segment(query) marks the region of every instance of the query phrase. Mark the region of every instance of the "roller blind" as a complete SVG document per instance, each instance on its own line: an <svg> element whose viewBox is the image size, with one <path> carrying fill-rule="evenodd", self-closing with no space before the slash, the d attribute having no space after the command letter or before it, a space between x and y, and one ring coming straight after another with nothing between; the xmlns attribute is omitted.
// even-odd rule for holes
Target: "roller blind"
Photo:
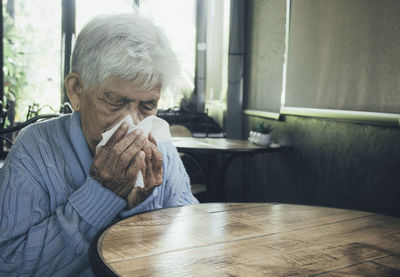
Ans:
<svg viewBox="0 0 400 277"><path fill-rule="evenodd" d="M266 0L255 0L250 1L252 5L251 9L252 13L249 19L249 26L250 38L249 49L251 54L249 58L248 70L248 87L246 91L244 102L244 108L247 109L279 113L281 101L283 61L284 63L285 39L286 1Z"/></svg>
<svg viewBox="0 0 400 277"><path fill-rule="evenodd" d="M287 71L287 86L285 98L285 106L311 108L392 113L400 113L400 0L296 0L291 2L290 25Z"/></svg>

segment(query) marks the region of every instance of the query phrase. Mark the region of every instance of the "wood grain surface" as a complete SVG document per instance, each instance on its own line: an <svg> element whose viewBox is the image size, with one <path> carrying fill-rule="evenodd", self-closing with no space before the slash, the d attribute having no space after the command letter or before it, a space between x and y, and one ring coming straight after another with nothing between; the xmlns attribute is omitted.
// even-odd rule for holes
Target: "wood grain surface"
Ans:
<svg viewBox="0 0 400 277"><path fill-rule="evenodd" d="M267 152L273 150L278 150L281 146L275 143L272 143L268 146L260 146L249 142L245 140L230 139L220 138L204 138L182 137L173 137L172 140L173 144L180 150L188 149L210 151L239 151L256 151Z"/></svg>
<svg viewBox="0 0 400 277"><path fill-rule="evenodd" d="M141 214L122 220L106 230L100 237L97 243L98 253L105 264L118 275L125 276L398 276L400 272L400 219L366 212L319 207L283 204L231 203L212 203L165 209Z"/></svg>

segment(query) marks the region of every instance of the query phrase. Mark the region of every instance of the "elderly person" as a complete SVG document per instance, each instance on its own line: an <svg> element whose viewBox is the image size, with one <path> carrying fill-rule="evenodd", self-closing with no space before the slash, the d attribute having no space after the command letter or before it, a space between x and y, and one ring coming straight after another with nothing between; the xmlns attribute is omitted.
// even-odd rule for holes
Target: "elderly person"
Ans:
<svg viewBox="0 0 400 277"><path fill-rule="evenodd" d="M176 58L160 29L147 20L134 14L97 17L86 25L77 38L72 57L71 72L64 81L74 112L56 119L34 124L21 131L1 171L0 180L0 276L32 275L37 276L92 276L88 263L87 251L92 239L97 232L117 219L140 212L160 208L198 203L191 193L188 177L175 147L169 142L157 142L150 133L147 137L140 129L127 134L127 124L123 123L100 151L96 154L96 146L102 138L101 134L111 128L129 113L136 125L148 116L156 114L161 89L171 81L176 70ZM139 172L143 174L144 188L136 187L135 183Z"/></svg>

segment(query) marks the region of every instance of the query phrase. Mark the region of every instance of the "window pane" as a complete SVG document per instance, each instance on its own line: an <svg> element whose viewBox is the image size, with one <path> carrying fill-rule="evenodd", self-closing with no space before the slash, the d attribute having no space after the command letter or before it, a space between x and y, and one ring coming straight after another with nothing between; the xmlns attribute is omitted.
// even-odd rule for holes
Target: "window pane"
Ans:
<svg viewBox="0 0 400 277"><path fill-rule="evenodd" d="M61 86L60 75L61 27L61 1L49 0L34 1L14 0L3 1L3 17L4 35L3 39L4 49L4 86L5 94L10 100L10 95L14 94L16 98L16 110L15 121L25 121L28 109L28 107L38 103L37 109L40 109L40 113L47 113L59 110L60 104L60 96Z"/></svg>
<svg viewBox="0 0 400 277"><path fill-rule="evenodd" d="M155 23L164 29L173 49L177 55L182 69L182 74L178 84L179 88L172 88L162 92L159 108L162 109L178 106L182 95L188 96L192 93L194 86L195 58L195 37L196 33L195 18L195 0L172 0L168 1L162 0L141 0L139 9L142 15L152 19Z"/></svg>
<svg viewBox="0 0 400 277"><path fill-rule="evenodd" d="M79 32L87 22L91 20L94 17L98 15L110 14L123 13L128 13L133 11L133 5L134 0L76 0L76 34L79 34Z"/></svg>

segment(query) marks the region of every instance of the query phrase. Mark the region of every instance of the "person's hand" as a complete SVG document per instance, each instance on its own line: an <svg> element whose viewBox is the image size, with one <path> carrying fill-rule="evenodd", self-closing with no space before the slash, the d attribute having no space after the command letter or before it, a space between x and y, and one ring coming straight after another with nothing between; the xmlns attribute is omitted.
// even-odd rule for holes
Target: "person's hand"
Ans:
<svg viewBox="0 0 400 277"><path fill-rule="evenodd" d="M162 184L163 180L162 161L162 155L157 147L157 143L153 136L149 133L148 139L148 143L146 143L144 147L146 167L145 174L145 178L144 182L150 187L154 187Z"/></svg>
<svg viewBox="0 0 400 277"><path fill-rule="evenodd" d="M154 188L162 184L163 180L162 161L162 156L161 152L157 149L157 144L153 136L149 134L147 143L144 146L143 150L145 154L145 166L142 170L142 174L144 179L144 187L134 187L130 194L128 196L127 204L127 208L130 209L138 205L142 202L153 192Z"/></svg>
<svg viewBox="0 0 400 277"><path fill-rule="evenodd" d="M149 143L142 130L138 129L127 135L128 125L124 122L111 137L108 142L104 145L100 151L95 157L90 169L90 175L101 184L126 200L129 194L133 189L136 181L138 172L146 168L145 153L142 148Z"/></svg>

